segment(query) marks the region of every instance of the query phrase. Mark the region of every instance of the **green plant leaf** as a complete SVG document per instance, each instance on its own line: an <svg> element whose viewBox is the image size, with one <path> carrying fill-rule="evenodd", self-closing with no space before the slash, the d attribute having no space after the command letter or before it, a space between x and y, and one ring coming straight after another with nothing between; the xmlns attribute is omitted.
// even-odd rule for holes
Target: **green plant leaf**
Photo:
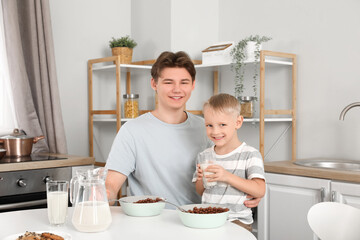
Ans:
<svg viewBox="0 0 360 240"><path fill-rule="evenodd" d="M115 39L117 38L112 37L112 40L109 41L109 46L110 48L119 47L124 47L133 48L137 46L137 43L127 35L127 36L119 38Z"/></svg>
<svg viewBox="0 0 360 240"><path fill-rule="evenodd" d="M238 42L234 47L230 53L232 57L234 62L231 66L231 70L233 71L235 75L234 77L235 89L234 88L235 97L241 97L244 91L244 79L245 69L244 65L245 57L245 49L248 42L252 41L256 42L255 57L255 62L253 78L253 90L255 99L257 99L257 90L258 68L258 64L260 56L260 44L268 41L272 39L271 37L255 35L251 35L243 39Z"/></svg>

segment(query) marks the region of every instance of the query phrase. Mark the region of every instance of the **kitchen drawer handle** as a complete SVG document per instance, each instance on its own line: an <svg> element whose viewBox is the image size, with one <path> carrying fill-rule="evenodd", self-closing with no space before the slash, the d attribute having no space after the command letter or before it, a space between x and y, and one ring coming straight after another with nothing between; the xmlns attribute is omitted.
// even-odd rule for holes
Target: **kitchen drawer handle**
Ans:
<svg viewBox="0 0 360 240"><path fill-rule="evenodd" d="M320 201L323 202L325 201L325 188L323 187L321 188L320 189Z"/></svg>
<svg viewBox="0 0 360 240"><path fill-rule="evenodd" d="M24 202L18 203L4 204L0 204L0 210L7 210L19 208L35 206L40 205L46 204L47 203L47 199L41 199L43 200L39 200Z"/></svg>
<svg viewBox="0 0 360 240"><path fill-rule="evenodd" d="M336 200L336 191L332 191L331 194L331 202L335 202Z"/></svg>

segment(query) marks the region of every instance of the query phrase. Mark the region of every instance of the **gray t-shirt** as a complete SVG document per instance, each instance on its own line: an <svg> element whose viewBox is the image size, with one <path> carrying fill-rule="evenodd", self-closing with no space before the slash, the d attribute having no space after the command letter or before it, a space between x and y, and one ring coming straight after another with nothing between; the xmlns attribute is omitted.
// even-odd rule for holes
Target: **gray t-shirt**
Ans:
<svg viewBox="0 0 360 240"><path fill-rule="evenodd" d="M117 171L127 176L131 195L154 195L164 197L170 201L181 205L201 202L201 198L196 192L195 187L191 180L193 173L196 168L195 160L198 153L212 145L207 137L203 118L187 113L188 117L185 122L178 124L169 124L161 121L155 117L150 113L146 113L133 120L126 123L121 127L114 141L106 163L106 168Z"/></svg>

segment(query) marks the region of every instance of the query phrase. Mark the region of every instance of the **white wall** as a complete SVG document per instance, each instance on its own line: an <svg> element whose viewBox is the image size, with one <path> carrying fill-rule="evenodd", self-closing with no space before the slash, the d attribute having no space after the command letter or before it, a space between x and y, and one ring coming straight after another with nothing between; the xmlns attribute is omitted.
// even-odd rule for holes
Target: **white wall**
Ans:
<svg viewBox="0 0 360 240"><path fill-rule="evenodd" d="M71 154L82 155L86 156L89 154L88 131L88 91L87 68L87 61L91 59L111 56L111 50L108 46L109 40L113 37L118 37L131 34L131 0L108 0L104 1L90 0L52 0L50 3L51 16L54 40L57 72L65 131L67 139L68 151Z"/></svg>
<svg viewBox="0 0 360 240"><path fill-rule="evenodd" d="M171 0L171 51L178 51L185 50L194 59L201 59L201 51L212 44L218 42L219 38L219 0L176 0Z"/></svg>
<svg viewBox="0 0 360 240"><path fill-rule="evenodd" d="M134 60L137 61L152 59L156 59L161 52L171 49L171 10L170 12L171 5L171 1L165 0L132 0L131 5L131 27L132 35L139 45L135 48L134 55Z"/></svg>
<svg viewBox="0 0 360 240"><path fill-rule="evenodd" d="M297 157L302 158L321 156L351 159L360 159L360 123L360 109L352 109L347 115L344 122L338 120L341 109L351 102L359 101L360 73L356 70L360 64L360 31L357 25L360 21L360 15L356 13L360 7L360 2L351 0L337 1L333 0L327 1L323 0L315 1L261 0L255 1L221 0L203 1L205 0L185 1L145 0L65 1L50 1L59 85L69 151L72 154L88 155L87 82L86 64L88 59L111 56L107 43L112 36L133 35L140 45L134 49L134 60L154 58L163 50L185 50L194 58L198 58L201 51L215 41L237 41L251 34L269 35L274 39L264 45L265 49L294 53L298 55L298 89L297 94L298 118ZM275 100L271 100L269 104L286 105L288 96L285 90L288 83L280 79L288 74L285 70L274 68L268 87ZM269 160L286 160L291 156L289 150L291 135L287 134L280 142L271 155ZM239 131L246 141L258 148L257 125L247 124ZM220 91L232 93L233 89L232 73L229 68L223 68L221 75ZM266 149L270 146L287 126L286 124L274 124L266 134ZM198 90L189 101L190 105L199 104L199 99L206 99L209 93L204 94ZM205 79L210 74L199 72L198 80ZM145 76L144 85L148 84L149 78ZM285 100L280 100L284 94ZM147 96L143 101L149 101ZM144 95L150 96L151 92Z"/></svg>
<svg viewBox="0 0 360 240"><path fill-rule="evenodd" d="M341 110L348 104L359 100L360 78L359 68L360 60L360 30L357 25L360 21L360 16L357 12L360 8L360 2L349 0L339 2L335 0L303 1L273 0L247 1L227 0L221 1L220 10L220 39L238 39L251 34L271 35L274 39L267 44L268 48L272 50L290 52L298 54L298 129L298 158L304 158L321 156L351 159L360 159L360 109L352 109L347 115L344 122L338 120Z"/></svg>

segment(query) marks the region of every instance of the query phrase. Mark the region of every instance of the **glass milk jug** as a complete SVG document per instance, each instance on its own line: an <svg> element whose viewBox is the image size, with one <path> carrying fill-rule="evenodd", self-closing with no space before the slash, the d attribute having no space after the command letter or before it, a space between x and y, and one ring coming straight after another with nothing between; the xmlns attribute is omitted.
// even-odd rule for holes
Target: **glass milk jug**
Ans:
<svg viewBox="0 0 360 240"><path fill-rule="evenodd" d="M76 171L76 176L71 179L70 186L70 200L74 207L74 210L72 218L72 223L77 230L81 232L98 232L106 230L111 225L112 220L105 187L105 180L107 172L107 169L103 168L96 168L96 169Z"/></svg>

